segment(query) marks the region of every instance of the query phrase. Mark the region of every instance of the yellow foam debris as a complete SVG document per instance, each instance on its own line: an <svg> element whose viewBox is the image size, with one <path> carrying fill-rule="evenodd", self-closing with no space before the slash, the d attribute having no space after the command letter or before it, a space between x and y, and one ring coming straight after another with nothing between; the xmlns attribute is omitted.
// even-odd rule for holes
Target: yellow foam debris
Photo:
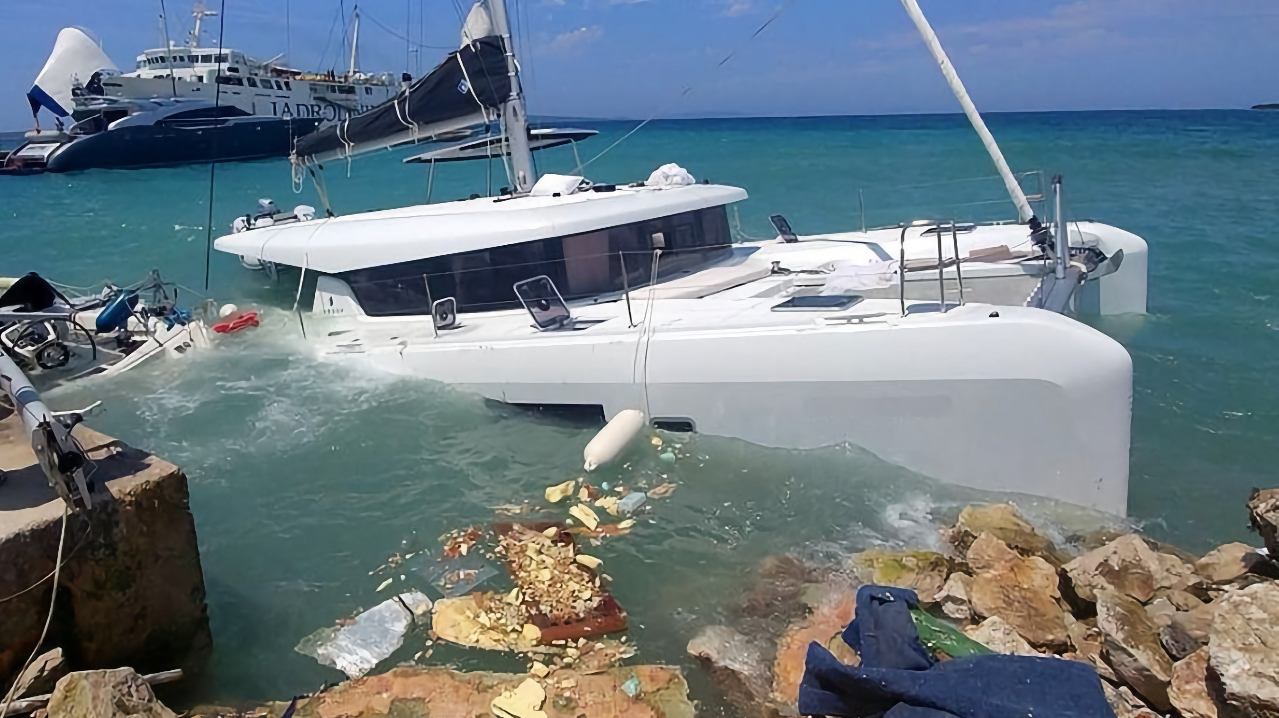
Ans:
<svg viewBox="0 0 1279 718"><path fill-rule="evenodd" d="M544 499L550 503L557 503L573 494L575 484L575 480L569 480L562 483L552 486L546 488L544 492Z"/></svg>
<svg viewBox="0 0 1279 718"><path fill-rule="evenodd" d="M589 530L593 531L599 526L599 517L590 507L583 504L578 504L569 510L570 515L577 519Z"/></svg>

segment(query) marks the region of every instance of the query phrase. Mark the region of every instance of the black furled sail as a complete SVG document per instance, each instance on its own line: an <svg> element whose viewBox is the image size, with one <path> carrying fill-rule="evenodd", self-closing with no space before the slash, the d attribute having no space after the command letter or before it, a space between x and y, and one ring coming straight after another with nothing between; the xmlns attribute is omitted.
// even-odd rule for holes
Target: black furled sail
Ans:
<svg viewBox="0 0 1279 718"><path fill-rule="evenodd" d="M294 150L295 157L320 161L338 157L346 157L408 143L429 141L441 134L489 122L495 109L508 99L511 85L506 63L504 43L499 35L489 35L471 40L449 55L432 71L386 102L299 139Z"/></svg>

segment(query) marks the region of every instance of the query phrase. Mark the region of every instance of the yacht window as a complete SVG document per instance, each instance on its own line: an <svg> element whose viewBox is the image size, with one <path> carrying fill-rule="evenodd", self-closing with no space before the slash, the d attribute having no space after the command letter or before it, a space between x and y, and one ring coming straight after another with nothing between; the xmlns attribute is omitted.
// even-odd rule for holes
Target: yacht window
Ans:
<svg viewBox="0 0 1279 718"><path fill-rule="evenodd" d="M217 62L224 64L228 62L228 55L224 53L217 55Z"/></svg>
<svg viewBox="0 0 1279 718"><path fill-rule="evenodd" d="M216 80L217 84L241 86L244 84L242 78L223 76L218 76Z"/></svg>
<svg viewBox="0 0 1279 718"><path fill-rule="evenodd" d="M233 74L239 74L240 72L239 67L229 66L226 69L227 72Z"/></svg>
<svg viewBox="0 0 1279 718"><path fill-rule="evenodd" d="M291 82L285 79L284 83L285 89L291 91Z"/></svg>
<svg viewBox="0 0 1279 718"><path fill-rule="evenodd" d="M663 232L667 239L658 275L665 277L712 262L731 252L726 208L716 207L654 220L583 233L345 273L342 277L352 288L365 312L372 316L428 314L430 308L423 276L429 276L431 300L456 297L460 311L469 312L520 308L513 284L542 274L549 276L568 301L621 292L626 286L635 289L650 283L652 232Z"/></svg>
<svg viewBox="0 0 1279 718"><path fill-rule="evenodd" d="M366 95L371 95L372 91L371 87L365 85L364 90Z"/></svg>
<svg viewBox="0 0 1279 718"><path fill-rule="evenodd" d="M247 80L248 86L253 87L259 87L257 82L253 77L249 77L245 79Z"/></svg>

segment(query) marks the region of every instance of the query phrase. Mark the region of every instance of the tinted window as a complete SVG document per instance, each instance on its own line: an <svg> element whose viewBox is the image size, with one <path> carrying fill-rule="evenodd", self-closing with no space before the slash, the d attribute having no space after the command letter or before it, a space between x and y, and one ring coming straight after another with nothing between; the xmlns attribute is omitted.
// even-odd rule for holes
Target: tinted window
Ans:
<svg viewBox="0 0 1279 718"><path fill-rule="evenodd" d="M372 91L371 87L367 86L364 87L365 93L367 95L371 95Z"/></svg>
<svg viewBox="0 0 1279 718"><path fill-rule="evenodd" d="M521 307L513 289L515 283L540 275L548 275L568 302L646 285L651 271L651 234L662 232L666 243L658 276L665 277L716 259L718 254L731 252L726 209L719 207L603 230L345 273L342 277L351 286L365 312L372 316L426 314L430 307L423 275L429 276L431 301L455 296L460 310L471 312ZM627 277L622 279L623 261Z"/></svg>
<svg viewBox="0 0 1279 718"><path fill-rule="evenodd" d="M285 82L284 80L284 85L287 90L291 90L291 82L287 80Z"/></svg>
<svg viewBox="0 0 1279 718"><path fill-rule="evenodd" d="M251 77L247 78L247 82L250 87L258 87L258 84L254 78Z"/></svg>
<svg viewBox="0 0 1279 718"><path fill-rule="evenodd" d="M244 84L242 78L223 76L218 76L216 82L219 84L241 86Z"/></svg>

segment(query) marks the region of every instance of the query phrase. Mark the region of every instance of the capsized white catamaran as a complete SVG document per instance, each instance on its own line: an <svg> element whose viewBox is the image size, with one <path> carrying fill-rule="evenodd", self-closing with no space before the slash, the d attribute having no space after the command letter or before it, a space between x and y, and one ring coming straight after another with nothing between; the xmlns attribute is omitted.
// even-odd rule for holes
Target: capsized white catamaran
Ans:
<svg viewBox="0 0 1279 718"><path fill-rule="evenodd" d="M497 196L314 219L308 209L239 218L236 233L216 239L215 247L254 266L298 268L318 276L308 333L324 356L368 363L388 371L441 381L507 404L579 409L606 419L636 408L656 426L739 438L766 446L801 449L851 443L925 475L980 489L1038 494L1118 514L1126 512L1132 383L1130 356L1116 341L1060 313L1021 305L970 302L963 290L975 261L966 257L953 277L935 271L951 263L972 234L952 222L910 226L891 252L857 238L734 244L727 209L748 196L738 187L699 183L675 164L662 167L645 181L622 185L594 183L580 176L537 175L531 152L518 71L502 0L478 2L468 21L463 46L401 99L302 140L300 161L314 173L319 161L429 138L499 117L507 139L503 157L512 189ZM867 281L866 255L901 262L888 271L888 296L848 288ZM927 297L907 293L900 269L926 269L930 261L938 284ZM1001 230L1025 237L1030 230L1022 224ZM1056 242L1042 249L1051 260Z"/></svg>

